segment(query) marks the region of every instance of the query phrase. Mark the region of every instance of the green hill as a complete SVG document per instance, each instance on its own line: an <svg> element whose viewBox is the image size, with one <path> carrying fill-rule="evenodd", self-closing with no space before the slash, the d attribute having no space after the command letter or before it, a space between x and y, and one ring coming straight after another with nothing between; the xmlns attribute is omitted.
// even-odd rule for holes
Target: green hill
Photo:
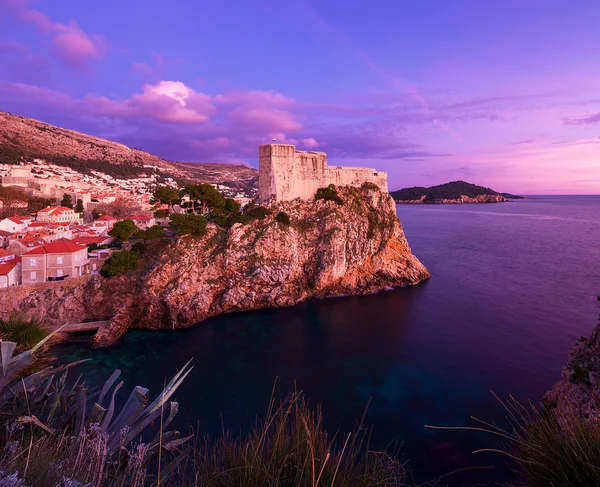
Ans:
<svg viewBox="0 0 600 487"><path fill-rule="evenodd" d="M462 195L474 198L481 195L501 195L510 199L521 199L521 197L505 193L499 193L489 188L479 186L462 181L456 181L427 188L425 187L412 187L398 190L390 193L396 201L410 201L419 200L425 196L425 202L436 202L442 200L455 200L460 199Z"/></svg>

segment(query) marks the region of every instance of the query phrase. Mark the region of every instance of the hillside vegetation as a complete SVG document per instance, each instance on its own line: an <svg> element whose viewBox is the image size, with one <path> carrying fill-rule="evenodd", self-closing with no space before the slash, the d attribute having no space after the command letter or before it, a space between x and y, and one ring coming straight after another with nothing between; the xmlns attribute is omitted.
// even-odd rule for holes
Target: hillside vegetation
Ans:
<svg viewBox="0 0 600 487"><path fill-rule="evenodd" d="M160 158L154 155L119 143L58 127L36 120L0 111L0 163L16 164L25 159L40 158L58 165L69 167L84 174L89 174L91 170L101 172L120 179L136 178L144 174L155 174L173 178L178 181L198 181L223 184L243 190L251 190L257 186L258 171L250 166L209 163L177 163Z"/></svg>
<svg viewBox="0 0 600 487"><path fill-rule="evenodd" d="M484 195L500 195L510 199L520 199L521 197L505 193L498 193L492 189L476 185L463 181L456 181L430 187L412 187L398 190L390 193L393 198L397 201L414 201L419 200L424 197L427 202L432 202L444 200L457 200L464 196L474 198Z"/></svg>

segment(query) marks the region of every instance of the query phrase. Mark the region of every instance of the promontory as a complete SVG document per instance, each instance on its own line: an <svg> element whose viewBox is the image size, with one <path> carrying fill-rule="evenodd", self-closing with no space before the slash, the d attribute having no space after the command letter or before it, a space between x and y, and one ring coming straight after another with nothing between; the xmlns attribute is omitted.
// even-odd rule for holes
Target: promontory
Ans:
<svg viewBox="0 0 600 487"><path fill-rule="evenodd" d="M108 346L129 328L168 329L188 327L219 314L261 308L289 306L310 298L376 293L396 287L418 284L430 276L426 268L412 253L395 210L394 200L387 191L386 176L371 169L328 167L323 153L299 152L292 146L270 144L260 148L260 174L259 199L236 214L234 220L219 216L213 218L199 231L174 231L174 217L162 238L145 241L139 261L131 270L111 277L95 275L82 279L37 285L18 295L0 297L0 302L54 326L91 320L107 320L94 337L95 346Z"/></svg>

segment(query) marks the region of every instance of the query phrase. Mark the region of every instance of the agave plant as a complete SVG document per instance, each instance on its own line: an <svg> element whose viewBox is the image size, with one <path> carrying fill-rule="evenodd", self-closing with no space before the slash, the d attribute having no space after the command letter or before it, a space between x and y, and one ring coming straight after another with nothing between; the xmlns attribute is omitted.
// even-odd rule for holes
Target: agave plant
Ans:
<svg viewBox="0 0 600 487"><path fill-rule="evenodd" d="M140 437L149 424L161 418L161 429L154 439L145 445L143 464L147 464L158 455L161 448L172 452L190 438L179 438L179 431L165 431L178 411L178 403L169 400L193 368L188 361L151 403L149 390L140 386L134 387L123 407L117 413L115 406L116 393L123 387L123 381L117 382L122 372L116 369L99 392L90 395L80 376L71 386L67 380L67 372L74 366L85 361L79 361L56 367L50 366L30 375L21 377L25 369L36 361L35 353L53 336L49 335L32 348L13 357L17 344L13 342L0 340L0 357L2 365L2 374L0 378L0 413L11 418L17 418L18 423L31 425L31 430L44 435L63 435L68 432L77 439L91 426L107 437L106 447L109 458L117 452L127 451L127 447Z"/></svg>

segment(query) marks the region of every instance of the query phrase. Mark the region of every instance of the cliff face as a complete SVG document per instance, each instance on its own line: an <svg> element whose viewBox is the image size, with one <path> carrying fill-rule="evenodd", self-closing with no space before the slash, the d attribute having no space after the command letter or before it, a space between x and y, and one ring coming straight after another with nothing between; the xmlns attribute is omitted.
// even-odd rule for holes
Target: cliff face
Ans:
<svg viewBox="0 0 600 487"><path fill-rule="evenodd" d="M272 215L245 225L236 224L227 231L211 225L204 238L182 237L160 257L159 262L139 280L140 293L133 292L130 299L120 308L108 328L96 336L96 345L108 345L128 328L176 328L190 326L212 316L224 313L258 308L290 306L308 298L353 294L368 294L396 286L414 285L429 277L428 271L412 253L396 216L394 201L388 194L375 190L362 190L344 187L339 193L345 201L343 205L328 201L282 203L272 207ZM290 215L291 225L274 222L274 217L280 210Z"/></svg>
<svg viewBox="0 0 600 487"><path fill-rule="evenodd" d="M582 337L571 349L569 353L569 360L563 370L562 377L544 397L544 406L548 409L554 410L564 417L568 417L568 414L574 413L594 422L600 422L600 322L592 332L590 337Z"/></svg>
<svg viewBox="0 0 600 487"><path fill-rule="evenodd" d="M80 321L85 318L113 317L109 325L98 333L94 339L97 346L109 345L129 328L169 329L187 327L219 314L258 308L290 306L308 298L353 294L367 294L398 286L414 285L429 277L428 271L412 253L396 215L394 201L388 194L372 189L342 188L338 191L344 201L342 205L329 201L279 203L271 206L272 214L261 220L253 220L246 225L236 224L227 230L210 223L206 236L199 238L185 236L165 246L147 262L138 275L107 279L96 276L78 286L53 287L34 290L18 304L19 309L38 316L53 325ZM275 217L279 211L287 212L291 225L276 222Z"/></svg>

